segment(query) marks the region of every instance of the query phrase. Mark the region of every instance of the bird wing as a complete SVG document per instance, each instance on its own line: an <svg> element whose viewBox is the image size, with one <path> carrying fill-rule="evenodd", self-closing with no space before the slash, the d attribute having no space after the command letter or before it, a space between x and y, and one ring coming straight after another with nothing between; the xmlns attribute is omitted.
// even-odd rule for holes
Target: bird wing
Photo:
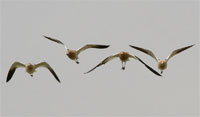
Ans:
<svg viewBox="0 0 200 117"><path fill-rule="evenodd" d="M85 74L88 73L92 71L98 67L104 64L105 64L111 60L117 57L119 57L119 54L114 54L116 55L112 55L106 58L96 66L87 72L83 73Z"/></svg>
<svg viewBox="0 0 200 117"><path fill-rule="evenodd" d="M14 62L10 68L9 72L8 73L6 82L10 81L16 69L16 68L21 67L25 67L25 65L19 62Z"/></svg>
<svg viewBox="0 0 200 117"><path fill-rule="evenodd" d="M131 47L138 50L143 52L151 56L152 57L158 62L158 60L152 51L151 51L147 49L142 48L130 45L129 46Z"/></svg>
<svg viewBox="0 0 200 117"><path fill-rule="evenodd" d="M88 44L82 47L77 50L77 54L78 54L83 51L89 48L94 48L101 49L108 48L110 46L108 45L102 45L92 44Z"/></svg>
<svg viewBox="0 0 200 117"><path fill-rule="evenodd" d="M187 46L173 51L167 58L167 60L168 60L175 55L193 46L195 45L189 45L191 46Z"/></svg>
<svg viewBox="0 0 200 117"><path fill-rule="evenodd" d="M146 67L155 74L159 76L163 76L160 74L155 70L149 66L139 58L140 57L135 56L144 66L145 64L145 68Z"/></svg>
<svg viewBox="0 0 200 117"><path fill-rule="evenodd" d="M58 82L60 83L60 81L58 77L54 71L49 64L45 62L40 62L42 63L36 64L35 68L36 66L36 70L38 67L44 67L48 69L53 75Z"/></svg>
<svg viewBox="0 0 200 117"><path fill-rule="evenodd" d="M66 45L62 42L56 39L46 36L43 35L44 37L50 40L63 45L65 46L65 49L68 49Z"/></svg>

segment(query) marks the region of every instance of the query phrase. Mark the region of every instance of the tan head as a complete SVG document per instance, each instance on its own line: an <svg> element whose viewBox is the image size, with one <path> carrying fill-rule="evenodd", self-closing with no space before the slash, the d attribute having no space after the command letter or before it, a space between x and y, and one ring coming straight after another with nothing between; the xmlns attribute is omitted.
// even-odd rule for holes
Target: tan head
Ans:
<svg viewBox="0 0 200 117"><path fill-rule="evenodd" d="M25 67L26 71L27 72L32 76L34 75L32 75L35 71L35 65L34 65L30 63L28 63L28 65L27 63Z"/></svg>

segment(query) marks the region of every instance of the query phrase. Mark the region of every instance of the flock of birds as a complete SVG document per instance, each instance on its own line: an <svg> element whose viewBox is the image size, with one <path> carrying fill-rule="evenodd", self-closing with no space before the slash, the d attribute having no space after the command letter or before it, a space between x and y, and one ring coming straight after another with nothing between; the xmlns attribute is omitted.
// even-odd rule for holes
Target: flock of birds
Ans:
<svg viewBox="0 0 200 117"><path fill-rule="evenodd" d="M167 67L167 63L171 57L195 45L192 45L188 46L178 49L174 50L165 60L161 60L157 58L151 50L146 49L139 47L131 45L128 45L131 47L135 49L145 53L154 58L158 64L158 69L162 70L161 71L161 73L159 73L144 62L138 57L134 55L132 55L127 52L123 51L119 53L112 55L106 58L101 62L93 68L87 72L85 72L85 74L90 72L97 68L98 67L107 63L115 58L119 58L121 60L122 64L122 70L125 70L125 66L127 61L129 61L129 58L132 58L139 61L147 68L152 72L157 75L162 77L163 69L164 71ZM59 83L60 83L60 81L58 77L52 68L48 63L44 62L43 62L36 64L30 64L32 63L25 64L18 62L14 62L11 66L7 76L6 82L9 82L11 79L17 68L25 68L26 72L30 74L33 78L33 73L37 71L35 70L40 67L44 67L48 69ZM78 65L79 63L78 59L79 59L78 55L83 51L90 48L104 49L109 47L109 45L105 45L89 44L86 45L77 50L73 50L68 48L67 47L64 43L56 39L50 37L44 36L45 38L50 40L59 44L61 44L65 47L66 51L66 55L72 60L74 60Z"/></svg>

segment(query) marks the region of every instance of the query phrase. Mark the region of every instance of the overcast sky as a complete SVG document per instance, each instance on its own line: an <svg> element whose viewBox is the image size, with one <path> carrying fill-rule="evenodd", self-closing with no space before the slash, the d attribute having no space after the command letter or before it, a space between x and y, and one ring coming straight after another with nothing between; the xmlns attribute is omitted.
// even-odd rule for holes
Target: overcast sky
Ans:
<svg viewBox="0 0 200 117"><path fill-rule="evenodd" d="M141 2L118 2L111 1L107 2L79 2L65 1L53 2L44 1L30 2L3 2L2 7L2 13L1 66L1 114L6 115L26 116L29 115L35 116L50 115L64 116L71 115L114 115L123 116L128 115L137 116L139 115L150 116L197 116L198 110L199 66L198 13L198 7L197 2L155 2L157 1L146 2ZM164 71L162 78L152 73L136 60L132 59L126 64L126 70L121 70L121 63L119 59L115 59L88 74L82 74L92 68L105 58L121 51L126 51L131 54L136 55L156 70L160 72L157 68L157 64L153 58L143 53L129 47L130 44L152 50L158 58L165 59L173 50L193 44L197 45L175 56L169 61L167 70ZM38 63L44 61L48 62L57 74L61 81L61 85L56 81L51 73L46 69L39 67L32 77L21 68L17 69L10 82L6 83L7 72L14 61L25 63ZM63 42L71 49L77 49L88 43L93 44L107 44L112 45L108 48L103 50L93 49L88 49L79 55L80 65L69 59L65 54L65 50L63 46L45 39L42 35L44 35L56 38Z"/></svg>

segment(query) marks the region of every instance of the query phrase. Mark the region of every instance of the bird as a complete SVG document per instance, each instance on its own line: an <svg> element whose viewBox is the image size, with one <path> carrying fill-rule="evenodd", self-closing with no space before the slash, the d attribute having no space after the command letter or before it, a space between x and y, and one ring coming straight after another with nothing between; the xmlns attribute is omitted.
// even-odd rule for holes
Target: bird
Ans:
<svg viewBox="0 0 200 117"><path fill-rule="evenodd" d="M79 63L78 59L79 59L78 55L83 51L90 48L104 49L109 47L111 45L105 45L91 44L87 44L80 48L76 50L68 49L66 45L62 42L56 39L46 36L43 35L45 38L58 43L64 45L64 46L66 50L66 54L68 57L69 58L72 60L74 60L78 65Z"/></svg>
<svg viewBox="0 0 200 117"><path fill-rule="evenodd" d="M115 54L112 55L106 58L93 68L87 72L83 73L85 74L89 73L98 67L105 64L110 61L114 59L114 58L118 58L118 56L121 62L122 62L122 66L121 69L124 70L125 70L125 66L127 61L129 61L129 58L134 58L132 59L138 60L144 65L151 71L155 74L159 76L163 76L160 74L152 68L142 61L139 57L135 56L132 55L127 52L123 51L122 52Z"/></svg>
<svg viewBox="0 0 200 117"><path fill-rule="evenodd" d="M175 55L187 49L192 47L193 45L194 47L194 44L192 45L181 48L175 50L171 52L171 53L166 59L162 60L157 58L154 53L150 50L135 46L131 45L128 45L131 47L145 53L146 54L147 54L155 59L158 64L157 66L159 67L157 68L161 70L161 75L166 68L167 68L167 64L170 58L171 58Z"/></svg>
<svg viewBox="0 0 200 117"><path fill-rule="evenodd" d="M58 77L54 71L51 67L47 62L43 62L36 64L32 64L30 63L24 64L17 61L13 63L10 68L7 76L6 82L9 82L11 79L17 68L25 68L26 72L30 74L31 77L33 77L33 73L37 71L35 70L40 67L44 67L48 69L53 75L58 82L60 83L60 81Z"/></svg>

